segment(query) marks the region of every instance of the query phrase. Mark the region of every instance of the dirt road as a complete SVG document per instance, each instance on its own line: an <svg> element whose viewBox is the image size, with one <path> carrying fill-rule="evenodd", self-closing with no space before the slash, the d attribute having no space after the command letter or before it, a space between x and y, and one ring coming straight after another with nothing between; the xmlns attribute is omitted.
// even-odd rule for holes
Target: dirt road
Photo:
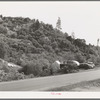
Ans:
<svg viewBox="0 0 100 100"><path fill-rule="evenodd" d="M29 79L22 80L18 81L6 82L1 82L0 85L0 91L45 91L43 90L59 87L69 85L74 84L78 82L84 81L88 81L96 79L99 79L100 77L100 69L96 70L93 70L85 72L74 73L72 74L68 74L53 76L44 77Z"/></svg>

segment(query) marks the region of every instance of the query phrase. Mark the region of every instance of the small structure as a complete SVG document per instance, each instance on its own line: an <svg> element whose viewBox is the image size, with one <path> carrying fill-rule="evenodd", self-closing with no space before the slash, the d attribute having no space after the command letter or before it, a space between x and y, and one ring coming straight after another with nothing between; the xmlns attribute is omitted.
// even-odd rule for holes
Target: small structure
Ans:
<svg viewBox="0 0 100 100"><path fill-rule="evenodd" d="M17 65L13 63L8 63L8 67L10 67L12 69L18 70L22 69L22 67Z"/></svg>
<svg viewBox="0 0 100 100"><path fill-rule="evenodd" d="M56 60L58 61L54 61L56 62L52 63L51 67L52 69L52 73L57 73L58 72L60 68L60 63L61 65L60 61Z"/></svg>
<svg viewBox="0 0 100 100"><path fill-rule="evenodd" d="M74 60L71 61L76 64L78 67L80 64L78 61Z"/></svg>

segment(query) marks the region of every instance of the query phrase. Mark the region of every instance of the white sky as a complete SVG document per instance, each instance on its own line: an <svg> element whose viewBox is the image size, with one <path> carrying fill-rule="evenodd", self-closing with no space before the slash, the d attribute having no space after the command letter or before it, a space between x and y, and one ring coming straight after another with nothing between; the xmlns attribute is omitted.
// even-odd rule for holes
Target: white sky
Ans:
<svg viewBox="0 0 100 100"><path fill-rule="evenodd" d="M61 18L62 30L63 32L67 32L70 36L72 32L75 32L75 37L78 38L85 39L87 43L90 43L96 45L97 43L97 39L100 38L100 2L98 1L63 1L57 2L59 1L52 2L46 1L48 2L41 1L43 2L37 1L39 2L34 1L28 2L30 1L24 2L10 2L12 1L6 2L0 1L0 13L4 16L10 16L14 17L14 16L28 17L32 19L34 18L44 22L44 23L48 23L53 25L54 28L56 26L56 22L59 16Z"/></svg>

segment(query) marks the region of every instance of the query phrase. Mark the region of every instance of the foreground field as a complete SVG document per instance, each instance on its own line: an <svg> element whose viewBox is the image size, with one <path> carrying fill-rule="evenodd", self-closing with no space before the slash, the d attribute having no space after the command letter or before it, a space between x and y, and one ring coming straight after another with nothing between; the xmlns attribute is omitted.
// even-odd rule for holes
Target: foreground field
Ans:
<svg viewBox="0 0 100 100"><path fill-rule="evenodd" d="M83 91L81 92L87 92L85 91L90 92L96 92L96 91L100 92L100 79L95 79L97 80L87 81L86 81L78 83L72 85L64 86L62 87L49 90L47 91L72 91L73 92L74 91L79 92Z"/></svg>

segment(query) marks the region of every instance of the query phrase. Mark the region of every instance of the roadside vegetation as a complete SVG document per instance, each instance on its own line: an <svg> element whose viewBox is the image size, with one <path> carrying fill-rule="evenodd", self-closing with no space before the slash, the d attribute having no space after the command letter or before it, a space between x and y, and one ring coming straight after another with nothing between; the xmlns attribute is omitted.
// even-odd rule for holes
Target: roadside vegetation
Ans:
<svg viewBox="0 0 100 100"><path fill-rule="evenodd" d="M85 40L83 39L76 39L71 36L66 32L65 33L53 27L52 25L43 23L44 22L37 20L39 19L34 19L18 17L5 17L1 15L0 18L0 58L7 62L10 62L22 67L21 69L16 71L17 70L13 69L11 70L6 63L0 62L0 81L7 81L23 79L36 77L47 76L57 74L70 73L78 71L79 68L76 68L75 65L70 65L66 67L63 70L59 68L56 66L52 67L52 64L57 60L61 61L74 60L79 61L77 62L82 63L88 61L92 62L97 66L99 66L100 64L100 47L95 46L90 44L88 45L87 45ZM52 70L54 69L55 71Z"/></svg>
<svg viewBox="0 0 100 100"><path fill-rule="evenodd" d="M97 80L87 81L86 81L74 84L60 87L52 89L46 90L47 91L72 91L70 92L77 91L77 92L84 91L91 91L92 92L98 90L100 91L100 79L95 79Z"/></svg>

